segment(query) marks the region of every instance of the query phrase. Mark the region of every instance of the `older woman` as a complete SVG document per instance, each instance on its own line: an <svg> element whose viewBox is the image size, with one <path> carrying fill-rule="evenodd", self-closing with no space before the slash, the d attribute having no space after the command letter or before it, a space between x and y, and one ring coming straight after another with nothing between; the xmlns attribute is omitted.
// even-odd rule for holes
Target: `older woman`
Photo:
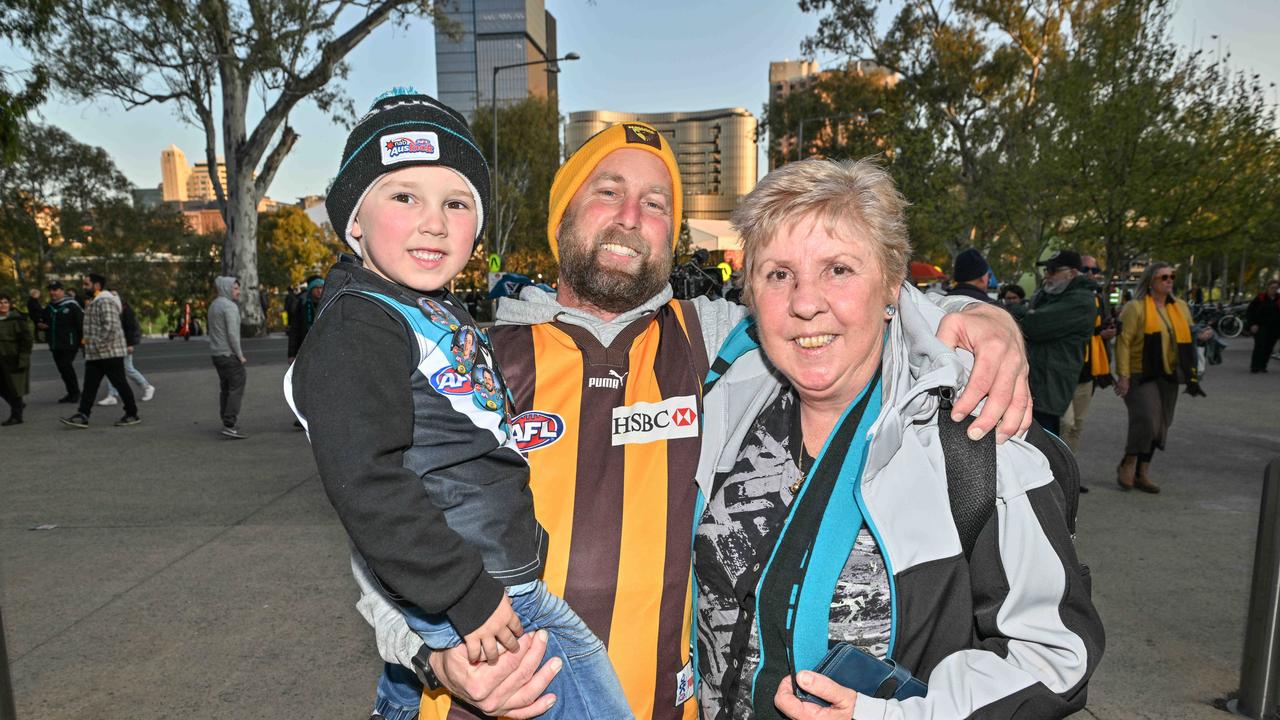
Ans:
<svg viewBox="0 0 1280 720"><path fill-rule="evenodd" d="M1191 327L1191 311L1184 301L1172 296L1175 279L1175 269L1166 262L1151 262L1143 272L1132 301L1126 304L1120 318L1121 328L1116 341L1117 379L1114 392L1124 399L1128 413L1128 431L1124 456L1117 470L1117 482L1123 490L1137 489L1150 493L1158 493L1161 488L1149 477L1149 466L1156 449L1164 449L1168 430L1174 419L1179 384L1186 384L1188 394L1203 394L1198 385L1197 362Z"/></svg>
<svg viewBox="0 0 1280 720"><path fill-rule="evenodd" d="M1061 717L1084 706L1086 682L1100 657L1104 637L1063 520L1061 496L1044 455L1016 436L997 448L997 508L966 554L952 516L938 417L943 397L963 385L967 371L960 357L933 336L941 314L904 281L909 253L903 200L886 172L872 163L810 160L787 165L764 178L732 218L744 241L745 299L755 322L727 341L717 364L724 371L706 395L704 448L697 479L707 503L695 536L700 701L704 718L866 718ZM903 700L879 699L838 685L810 670L835 642L847 642L878 658L890 658L929 686L926 695ZM803 689L832 704L828 708L798 699L791 682L793 668Z"/></svg>

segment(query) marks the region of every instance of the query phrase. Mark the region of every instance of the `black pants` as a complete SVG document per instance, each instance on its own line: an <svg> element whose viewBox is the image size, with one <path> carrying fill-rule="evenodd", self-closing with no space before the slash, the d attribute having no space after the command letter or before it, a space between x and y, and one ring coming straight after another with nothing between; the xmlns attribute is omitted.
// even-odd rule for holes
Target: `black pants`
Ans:
<svg viewBox="0 0 1280 720"><path fill-rule="evenodd" d="M220 394L219 400L220 414L223 425L228 428L236 426L246 382L246 371L243 363L236 357L229 355L225 356L213 356L212 361L219 376Z"/></svg>
<svg viewBox="0 0 1280 720"><path fill-rule="evenodd" d="M1046 430L1055 435L1060 435L1060 416L1033 410L1033 418Z"/></svg>
<svg viewBox="0 0 1280 720"><path fill-rule="evenodd" d="M126 416L137 415L137 407L133 391L127 380L123 356L86 361L85 372L85 383L80 398L78 412L88 418L102 380L105 376L119 392Z"/></svg>
<svg viewBox="0 0 1280 720"><path fill-rule="evenodd" d="M1258 332L1254 337L1254 347L1251 362L1251 370L1256 371L1266 370L1269 360L1277 341L1277 333L1267 328L1260 327Z"/></svg>
<svg viewBox="0 0 1280 720"><path fill-rule="evenodd" d="M75 358L78 352L78 348L58 348L51 350L55 364L66 389L66 394L73 396L78 395L80 390L74 364Z"/></svg>
<svg viewBox="0 0 1280 720"><path fill-rule="evenodd" d="M9 406L13 415L17 415L25 406L22 396L8 371L3 365L8 360L0 357L0 399L3 399Z"/></svg>

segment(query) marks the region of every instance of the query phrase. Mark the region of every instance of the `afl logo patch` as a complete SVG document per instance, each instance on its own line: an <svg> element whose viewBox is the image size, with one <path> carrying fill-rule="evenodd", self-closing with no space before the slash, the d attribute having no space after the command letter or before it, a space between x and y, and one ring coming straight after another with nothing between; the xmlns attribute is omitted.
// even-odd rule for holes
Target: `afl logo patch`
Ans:
<svg viewBox="0 0 1280 720"><path fill-rule="evenodd" d="M470 395L474 389L469 375L458 374L452 367L445 367L434 373L429 379L430 385L441 394L450 395Z"/></svg>
<svg viewBox="0 0 1280 720"><path fill-rule="evenodd" d="M531 451L548 446L560 439L564 431L564 421L558 414L533 411L528 411L517 416L510 421L510 435L516 442L517 448L523 452Z"/></svg>

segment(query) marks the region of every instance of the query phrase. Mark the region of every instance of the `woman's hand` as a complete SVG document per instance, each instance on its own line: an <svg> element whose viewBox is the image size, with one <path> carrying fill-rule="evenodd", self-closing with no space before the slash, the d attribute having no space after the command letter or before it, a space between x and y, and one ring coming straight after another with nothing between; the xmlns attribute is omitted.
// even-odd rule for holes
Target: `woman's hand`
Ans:
<svg viewBox="0 0 1280 720"><path fill-rule="evenodd" d="M458 645L448 650L431 653L429 661L432 669L450 694L465 701L490 716L521 720L537 717L547 712L556 702L556 695L542 693L562 667L562 662L557 656L542 664L547 642L546 630L541 630L521 637L516 652L503 653L493 665L468 662L466 645Z"/></svg>
<svg viewBox="0 0 1280 720"><path fill-rule="evenodd" d="M951 417L958 421L969 415L985 397L984 409L969 427L969 437L976 441L995 428L998 443L1026 431L1032 420L1032 406L1028 378L1029 366L1021 332L1011 315L996 305L976 301L957 313L946 314L939 327L937 337L948 346L962 348L974 354L974 366L964 391L954 404Z"/></svg>
<svg viewBox="0 0 1280 720"><path fill-rule="evenodd" d="M823 675L809 671L802 671L797 674L801 689L830 703L830 707L822 707L816 704L800 700L794 693L790 675L784 677L775 695L774 702L779 711L792 720L851 720L858 693L844 687Z"/></svg>
<svg viewBox="0 0 1280 720"><path fill-rule="evenodd" d="M1116 395L1122 398L1126 396L1130 387L1130 378L1122 376L1116 378L1114 389Z"/></svg>

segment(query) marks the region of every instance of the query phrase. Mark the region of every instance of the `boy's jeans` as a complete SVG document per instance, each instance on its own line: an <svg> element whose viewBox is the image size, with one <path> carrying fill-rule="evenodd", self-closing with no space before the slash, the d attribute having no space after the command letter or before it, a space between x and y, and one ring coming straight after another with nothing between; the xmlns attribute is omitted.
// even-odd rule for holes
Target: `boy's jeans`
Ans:
<svg viewBox="0 0 1280 720"><path fill-rule="evenodd" d="M617 676L603 644L563 600L549 592L542 580L507 589L512 605L526 633L541 629L548 632L546 659L559 656L564 664L545 692L556 694L556 703L542 718L573 720L590 717L608 720L633 718ZM375 711L388 720L412 720L418 717L422 686L413 672L399 665L388 663L378 684ZM419 634L431 649L446 649L460 644L462 640L444 616L431 616L404 608L404 616L410 628Z"/></svg>
<svg viewBox="0 0 1280 720"><path fill-rule="evenodd" d="M124 367L126 376L141 388L149 387L149 383L143 374L135 368L133 361L133 353L128 353L125 357ZM115 386L108 382L108 391L109 395L118 397L119 393Z"/></svg>

